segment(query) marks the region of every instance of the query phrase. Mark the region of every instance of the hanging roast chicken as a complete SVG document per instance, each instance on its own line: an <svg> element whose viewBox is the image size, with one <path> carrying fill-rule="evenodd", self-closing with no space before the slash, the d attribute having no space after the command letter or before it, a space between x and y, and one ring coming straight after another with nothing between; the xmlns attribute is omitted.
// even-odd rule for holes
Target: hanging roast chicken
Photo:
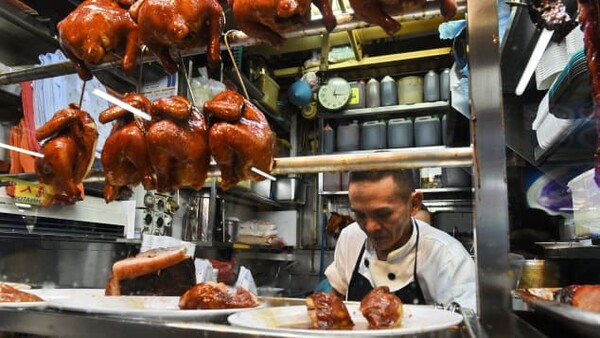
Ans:
<svg viewBox="0 0 600 338"><path fill-rule="evenodd" d="M140 42L140 37L138 28L125 9L121 8L114 0L86 0L66 17L58 23L57 27L59 35L60 46L67 56L73 63L77 72L82 80L88 80L92 78L92 74L86 64L96 65L104 61L107 55L124 48L122 63L123 70L127 73L131 72L135 65Z"/></svg>
<svg viewBox="0 0 600 338"><path fill-rule="evenodd" d="M170 51L171 47L179 50L207 45L207 54L209 65L215 67L220 61L220 38L224 24L224 16L222 8L217 0L138 0L130 9L130 14L137 23L140 29L142 41L159 59L165 70L170 73L177 72L177 64L171 56Z"/></svg>
<svg viewBox="0 0 600 338"><path fill-rule="evenodd" d="M249 36L266 42L273 46L282 46L284 39L281 34L288 30L305 26L310 22L311 0L227 0L232 10L234 19L239 28ZM334 29L336 24L336 20L328 0L314 0L315 5L319 8L323 15L323 21L326 27L330 31Z"/></svg>
<svg viewBox="0 0 600 338"><path fill-rule="evenodd" d="M261 111L237 92L228 90L220 93L211 100L204 104L204 112L210 115L216 122L211 126L209 134L209 144L210 150L221 172L221 187L226 190L245 179L251 179L257 181L265 178L252 172L252 166L265 172L270 172L273 166L274 146L274 136L265 117Z"/></svg>
<svg viewBox="0 0 600 338"><path fill-rule="evenodd" d="M99 121L104 124L115 121L110 135L106 140L101 157L105 179L104 197L107 203L113 201L122 194L131 194L130 186L134 186L141 183L146 190L154 189L156 184L153 174L145 133L150 123L136 117L126 110L118 106L114 106L100 113ZM123 101L145 112L151 112L151 102L141 94L129 93L124 96Z"/></svg>
<svg viewBox="0 0 600 338"><path fill-rule="evenodd" d="M366 22L382 27L388 35L393 35L402 28L399 22L392 18L392 16L397 16L407 11L413 10L424 9L426 5L427 0L350 0L350 3L355 13L358 17ZM439 0L441 13L444 19L448 20L456 15L457 7L456 0Z"/></svg>
<svg viewBox="0 0 600 338"><path fill-rule="evenodd" d="M36 137L38 141L46 140L41 149L45 157L36 159L36 169L40 182L51 186L53 190L53 195L64 194L66 203L72 204L81 199L81 191L78 186L89 171L93 163L98 135L97 127L93 119L87 112L80 110L76 104L71 104L68 108L60 110L43 126L36 130Z"/></svg>
<svg viewBox="0 0 600 338"><path fill-rule="evenodd" d="M204 117L186 98L179 96L173 96L169 98L162 98L152 102L152 120L151 125L146 134L152 167L156 175L157 191L162 192L167 192L184 187L191 187L197 190L202 187L206 179L210 157L208 143L208 125Z"/></svg>

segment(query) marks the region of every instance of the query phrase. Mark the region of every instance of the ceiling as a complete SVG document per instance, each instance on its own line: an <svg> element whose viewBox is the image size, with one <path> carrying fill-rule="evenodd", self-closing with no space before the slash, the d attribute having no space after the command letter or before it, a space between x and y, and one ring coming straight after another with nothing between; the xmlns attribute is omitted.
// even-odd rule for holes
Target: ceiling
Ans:
<svg viewBox="0 0 600 338"><path fill-rule="evenodd" d="M12 67L28 66L39 63L37 55L48 52L53 52L59 48L56 38L56 24L72 11L82 0L5 0L0 3L0 33L3 37L0 46L0 62ZM420 50L429 48L450 47L451 41L438 39L437 26L442 22L434 20L404 23L401 32L395 37L388 37L377 27L359 29L357 35L361 42L364 56L378 56ZM273 71L300 66L320 51L322 38L318 35L289 39L282 49L275 49L261 44L242 48L244 57L247 61L254 55L264 55L268 65L277 65L277 69L269 69ZM442 68L451 65L450 53L417 61L392 62L385 67L380 67L379 72L383 74L392 74L424 72L432 68ZM130 77L125 76L119 68L105 72L95 73L101 80L116 89L122 88L128 90L137 83L137 73ZM351 79L366 78L379 75L371 66L353 66L336 72ZM332 33L330 38L332 47L350 45L347 32ZM157 65L144 68L144 79L164 74ZM295 80L295 76L280 76L277 80L283 88ZM226 14L228 24L226 29L234 28L225 1L222 1ZM198 63L205 63L204 55L195 56ZM223 53L224 64L231 64L227 53Z"/></svg>

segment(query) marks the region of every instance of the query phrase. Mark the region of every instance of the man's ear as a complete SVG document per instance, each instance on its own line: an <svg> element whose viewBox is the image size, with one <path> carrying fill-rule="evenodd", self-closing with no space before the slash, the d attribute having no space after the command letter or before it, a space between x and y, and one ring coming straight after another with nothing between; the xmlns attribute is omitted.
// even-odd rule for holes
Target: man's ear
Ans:
<svg viewBox="0 0 600 338"><path fill-rule="evenodd" d="M420 210L423 199L423 193L420 191L415 191L411 193L410 201L411 205L410 204L411 212L411 216L413 216Z"/></svg>

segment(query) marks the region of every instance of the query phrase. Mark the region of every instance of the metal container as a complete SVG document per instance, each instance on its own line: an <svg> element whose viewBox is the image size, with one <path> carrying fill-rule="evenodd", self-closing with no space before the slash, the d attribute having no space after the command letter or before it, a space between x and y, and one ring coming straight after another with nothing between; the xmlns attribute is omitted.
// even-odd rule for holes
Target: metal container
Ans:
<svg viewBox="0 0 600 338"><path fill-rule="evenodd" d="M251 185L251 191L255 193L257 195L265 198L269 198L269 200L272 196L271 189L271 181L267 179L265 179L265 180L257 182L252 182Z"/></svg>
<svg viewBox="0 0 600 338"><path fill-rule="evenodd" d="M220 198L216 199L216 207L214 224L218 225L214 229L210 222L210 192L201 192L191 196L184 218L183 240L195 242L205 242L210 243L214 239L219 241L223 241L223 226L224 200Z"/></svg>
<svg viewBox="0 0 600 338"><path fill-rule="evenodd" d="M306 185L304 181L297 177L279 177L274 184L273 196L276 201L281 202L287 202L301 204L305 204L306 200Z"/></svg>
<svg viewBox="0 0 600 338"><path fill-rule="evenodd" d="M558 264L556 262L548 260L525 260L519 284L519 288L539 288L558 287L562 286L562 283Z"/></svg>
<svg viewBox="0 0 600 338"><path fill-rule="evenodd" d="M228 217L225 221L224 229L225 231L225 242L235 242L237 239L237 234L240 220L238 218L234 217Z"/></svg>
<svg viewBox="0 0 600 338"><path fill-rule="evenodd" d="M423 78L419 76L408 76L399 79L397 83L398 98L399 104L410 104L419 103L423 102Z"/></svg>

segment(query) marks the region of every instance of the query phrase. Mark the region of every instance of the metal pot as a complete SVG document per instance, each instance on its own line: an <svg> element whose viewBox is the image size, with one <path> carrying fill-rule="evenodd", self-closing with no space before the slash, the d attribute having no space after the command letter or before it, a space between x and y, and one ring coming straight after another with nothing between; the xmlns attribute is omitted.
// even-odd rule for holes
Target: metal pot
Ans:
<svg viewBox="0 0 600 338"><path fill-rule="evenodd" d="M562 283L561 282L560 272L559 266L556 262L548 260L525 260L519 284L519 288L537 288L560 287Z"/></svg>

